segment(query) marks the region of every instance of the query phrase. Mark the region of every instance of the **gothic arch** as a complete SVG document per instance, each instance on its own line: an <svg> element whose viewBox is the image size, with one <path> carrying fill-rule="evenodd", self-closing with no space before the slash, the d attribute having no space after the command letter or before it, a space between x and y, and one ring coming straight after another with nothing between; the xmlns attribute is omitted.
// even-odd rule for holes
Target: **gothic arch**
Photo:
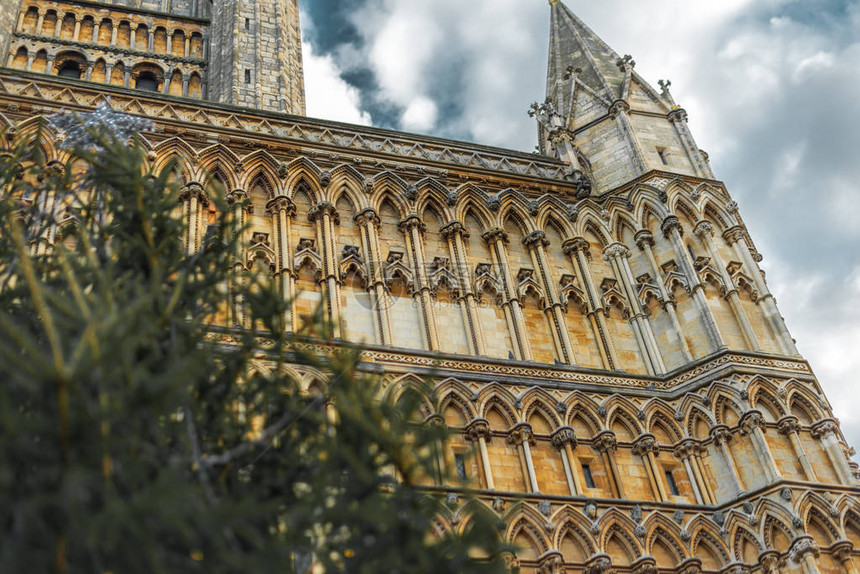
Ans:
<svg viewBox="0 0 860 574"><path fill-rule="evenodd" d="M241 164L240 160L236 154L223 144L216 144L203 150L197 155L199 175L203 178L217 174L222 178L222 182L226 187L228 192L237 189L241 189L239 186L240 181L238 172Z"/></svg>
<svg viewBox="0 0 860 574"><path fill-rule="evenodd" d="M481 232L495 227L495 218L487 206L489 199L488 195L481 189L471 184L465 184L457 189L458 201L455 212L456 218L461 222L465 221L467 215L471 212L482 226Z"/></svg>
<svg viewBox="0 0 860 574"><path fill-rule="evenodd" d="M251 189L252 183L255 179L262 178L266 181L266 188L271 191L272 197L282 194L278 172L279 163L270 153L265 150L257 150L242 159L241 163L245 166L239 184L239 189Z"/></svg>
<svg viewBox="0 0 860 574"><path fill-rule="evenodd" d="M542 388L536 386L526 390L518 400L522 404L523 420L529 423L534 413L539 412L544 417L554 430L562 425L562 421L558 414L558 400Z"/></svg>

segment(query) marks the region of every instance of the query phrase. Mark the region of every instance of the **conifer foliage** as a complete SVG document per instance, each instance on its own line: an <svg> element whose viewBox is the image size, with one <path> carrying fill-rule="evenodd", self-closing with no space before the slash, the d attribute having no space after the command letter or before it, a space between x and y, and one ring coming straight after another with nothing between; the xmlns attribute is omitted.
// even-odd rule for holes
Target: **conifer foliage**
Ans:
<svg viewBox="0 0 860 574"><path fill-rule="evenodd" d="M432 395L422 388L388 389L362 366L359 349L333 345L312 335L328 332L318 317L306 334L288 335L282 325L286 305L267 284L235 265L240 234L232 232L228 206L214 184L206 190L220 213L195 254L186 253L174 170L153 171L142 143L91 127L87 145L67 150L68 160L46 164L38 136L5 135L6 151L0 155L0 563L0 571L73 573L288 572L504 572L505 546L500 542L499 519L474 505L466 513L470 526L453 535L436 527L442 499L416 486L444 472L439 462L446 431L424 415ZM254 330L215 325L238 296ZM320 374L312 388L290 365Z"/></svg>

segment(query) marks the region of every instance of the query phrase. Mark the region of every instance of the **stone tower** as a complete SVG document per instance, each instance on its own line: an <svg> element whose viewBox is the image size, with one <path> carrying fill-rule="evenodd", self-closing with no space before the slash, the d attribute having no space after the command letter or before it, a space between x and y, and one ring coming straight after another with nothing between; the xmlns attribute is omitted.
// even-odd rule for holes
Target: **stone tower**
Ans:
<svg viewBox="0 0 860 574"><path fill-rule="evenodd" d="M0 32L9 40L7 68L0 70L0 126L10 129L0 145L38 133L48 162L65 158L51 127L38 131L39 117L65 108L84 111L108 100L113 109L151 118L158 128L140 135L155 169L178 165L186 249L197 251L218 209L205 192L212 173L228 188L233 221L248 225L236 264L267 277L289 303L285 325L294 332L318 309L333 322L336 338L364 345L362 367L384 378L389 393L430 380L436 403L424 405L427 421L446 425L453 435L440 459L454 478L427 477L427 488L444 496L437 531L462 530L469 522L465 493L497 513L518 553L510 559L525 574L771 574L856 573L860 562L859 470L820 384L797 350L772 296L739 209L688 131L685 112L672 99L666 82L658 92L636 73L633 58L618 55L558 0L551 0L551 38L546 101L530 110L538 122L542 155L304 118L296 0L145 0L134 5L62 0L0 1ZM59 208L55 228L33 249L48 252L74 214ZM231 301L225 323L232 328L248 325L242 301ZM318 383L319 373L296 366L295 376ZM259 371L276 368L277 358L260 355Z"/></svg>
<svg viewBox="0 0 860 574"><path fill-rule="evenodd" d="M212 7L211 38L211 66L210 99L239 106L285 112L296 115L305 115L304 90L298 0L216 0Z"/></svg>
<svg viewBox="0 0 860 574"><path fill-rule="evenodd" d="M304 115L305 105L298 2L294 0L144 0L108 2L40 1L0 0L0 46L5 50L9 67L142 91L159 92L170 96L203 99L242 107Z"/></svg>

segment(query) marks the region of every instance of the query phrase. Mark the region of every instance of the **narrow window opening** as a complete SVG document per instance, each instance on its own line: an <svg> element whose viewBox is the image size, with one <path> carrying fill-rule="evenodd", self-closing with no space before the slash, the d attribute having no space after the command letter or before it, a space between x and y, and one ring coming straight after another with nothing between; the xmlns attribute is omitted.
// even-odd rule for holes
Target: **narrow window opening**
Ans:
<svg viewBox="0 0 860 574"><path fill-rule="evenodd" d="M658 147L657 152L663 165L667 165L668 167L668 163L665 150L664 148L659 148Z"/></svg>
<svg viewBox="0 0 860 574"><path fill-rule="evenodd" d="M695 256L691 246L688 243L687 247L689 254L692 260L696 261L696 256Z"/></svg>
<svg viewBox="0 0 860 574"><path fill-rule="evenodd" d="M459 480L465 481L467 478L467 474L465 456L462 454L454 454L457 476Z"/></svg>
<svg viewBox="0 0 860 574"><path fill-rule="evenodd" d="M250 20L249 18L245 18L245 30L250 30Z"/></svg>
<svg viewBox="0 0 860 574"><path fill-rule="evenodd" d="M58 76L72 78L80 79L82 74L82 70L80 66L77 62L72 61L64 62L58 71Z"/></svg>
<svg viewBox="0 0 860 574"><path fill-rule="evenodd" d="M673 474L671 471L665 471L665 475L668 483L671 494L675 496L679 496L680 494L678 487Z"/></svg>
<svg viewBox="0 0 860 574"><path fill-rule="evenodd" d="M245 82L246 84L250 84L251 82L251 73L250 69L246 69L244 73L245 78Z"/></svg>
<svg viewBox="0 0 860 574"><path fill-rule="evenodd" d="M135 84L136 89L146 91L154 92L158 91L158 81L152 72L143 72L138 77Z"/></svg>
<svg viewBox="0 0 860 574"><path fill-rule="evenodd" d="M582 467L585 480L587 487L592 489L596 487L590 465L584 464L583 463Z"/></svg>

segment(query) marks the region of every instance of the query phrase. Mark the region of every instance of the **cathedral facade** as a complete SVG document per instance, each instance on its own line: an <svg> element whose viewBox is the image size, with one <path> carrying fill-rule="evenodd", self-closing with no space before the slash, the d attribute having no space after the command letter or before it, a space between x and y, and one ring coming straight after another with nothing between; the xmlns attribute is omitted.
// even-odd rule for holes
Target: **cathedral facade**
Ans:
<svg viewBox="0 0 860 574"><path fill-rule="evenodd" d="M860 473L819 382L794 345L760 267L761 257L728 190L713 174L666 82L657 90L637 73L631 56L619 56L559 0L550 0L551 28L546 101L531 108L539 133L539 155L303 117L304 97L297 0L130 0L119 2L56 0L0 0L0 46L8 57L0 75L0 120L12 140L37 133L40 117L65 109L85 111L101 105L154 120L156 129L143 135L150 164L160 169L180 159L187 250L195 251L217 213L205 190L213 177L227 189L235 218L245 229L240 264L250 272L268 275L291 306L287 326L294 331L319 307L333 324L335 340L364 345L364 368L384 378L389 393L426 378L433 381L435 400L425 416L454 432L441 463L451 469L454 482L425 485L445 499L439 532L468 525L467 495L487 505L506 523L505 536L520 549L510 560L524 573L856 573L860 567ZM48 161L64 161L57 134L47 127L41 143ZM246 324L240 301L229 312L233 325ZM312 386L319 374L295 369L294 375ZM51 233L35 249L49 249L60 235ZM257 368L264 374L272 365L262 357Z"/></svg>

